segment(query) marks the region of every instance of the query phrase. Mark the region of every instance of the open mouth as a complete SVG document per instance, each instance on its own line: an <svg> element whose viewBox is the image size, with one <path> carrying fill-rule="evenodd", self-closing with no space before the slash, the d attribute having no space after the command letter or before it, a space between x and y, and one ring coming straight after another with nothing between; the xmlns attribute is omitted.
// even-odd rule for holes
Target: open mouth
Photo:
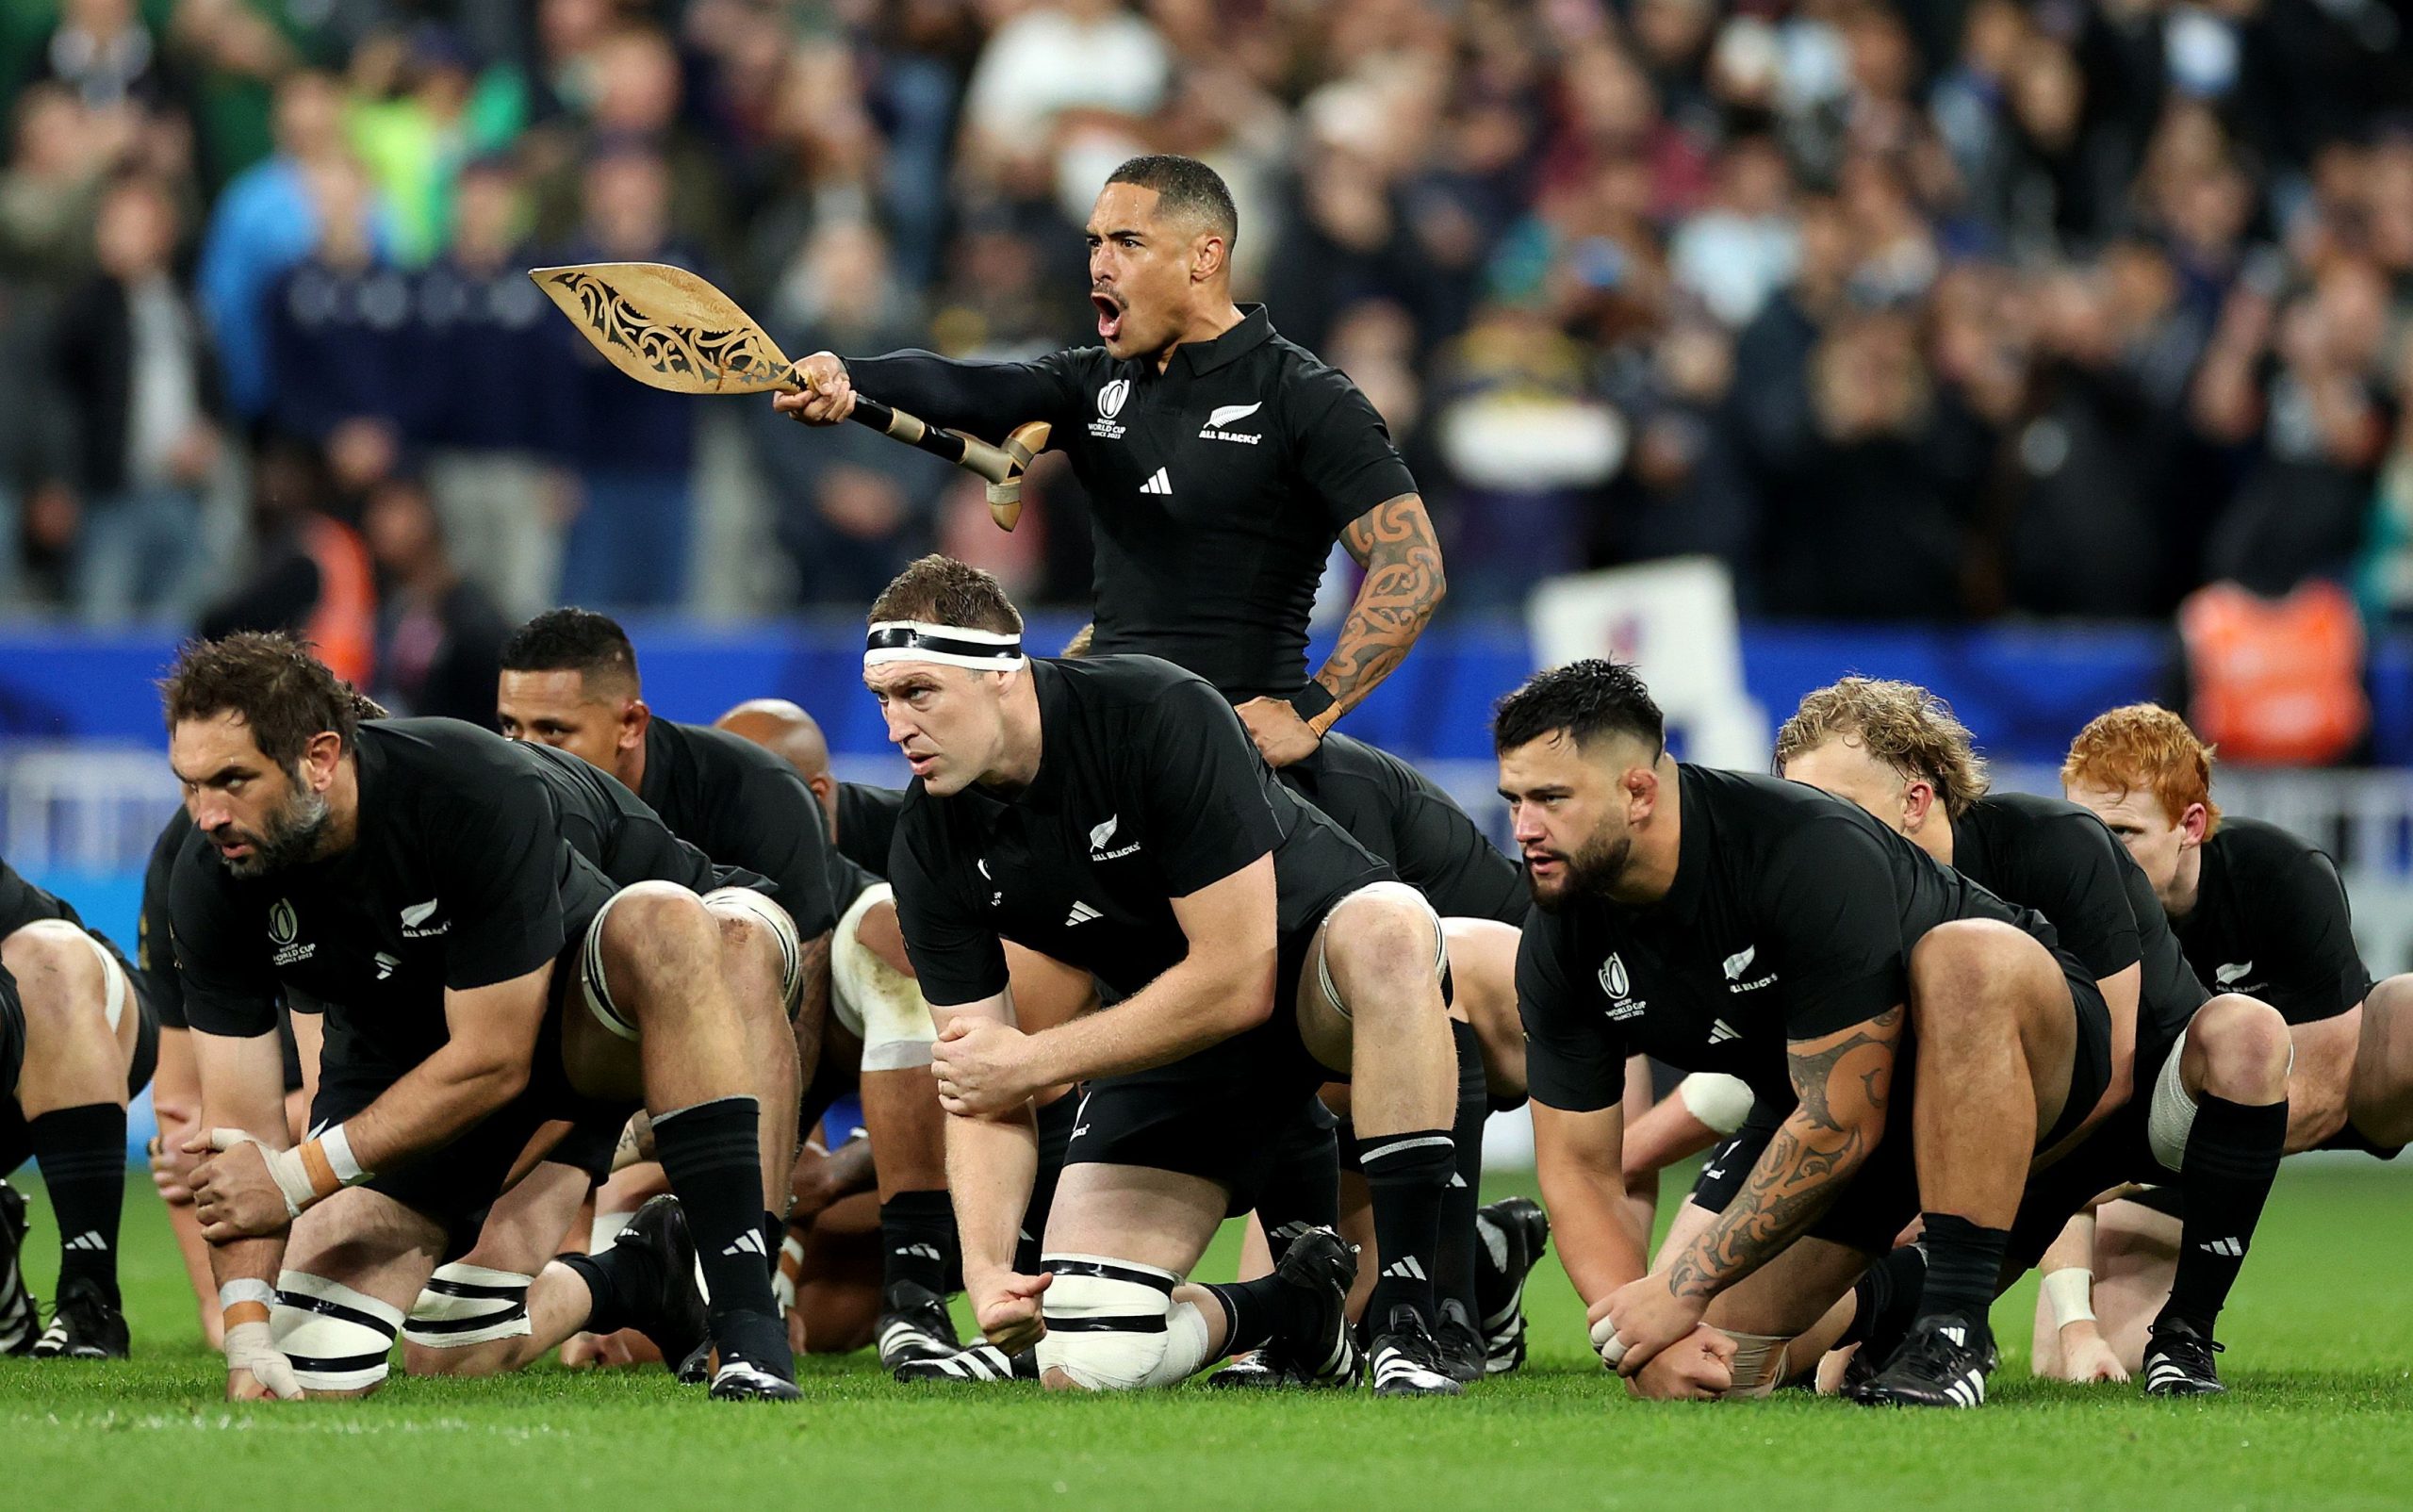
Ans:
<svg viewBox="0 0 2413 1512"><path fill-rule="evenodd" d="M1115 297L1103 291L1092 291L1092 300L1097 311L1097 329L1101 339L1110 341L1118 336L1125 309Z"/></svg>

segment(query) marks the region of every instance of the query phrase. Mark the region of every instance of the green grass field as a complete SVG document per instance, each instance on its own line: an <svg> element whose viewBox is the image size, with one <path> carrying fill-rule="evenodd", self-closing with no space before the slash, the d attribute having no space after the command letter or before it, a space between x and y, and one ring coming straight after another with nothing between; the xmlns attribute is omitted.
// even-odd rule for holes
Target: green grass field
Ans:
<svg viewBox="0 0 2413 1512"><path fill-rule="evenodd" d="M725 1407L659 1372L575 1374L554 1370L484 1383L401 1379L368 1402L225 1406L218 1358L201 1347L164 1220L144 1183L129 1189L124 1272L137 1358L97 1368L0 1359L0 1504L35 1509L186 1506L321 1512L346 1508L740 1507L1195 1508L1791 1507L1941 1504L1985 1508L2089 1506L2405 1508L2413 1500L2413 1180L2372 1165L2289 1169L2224 1330L2231 1396L2201 1404L2145 1402L2129 1389L2044 1387L2026 1377L2029 1287L2006 1299L1996 1316L2008 1356L1982 1412L1912 1416L1803 1399L1716 1405L1632 1404L1585 1353L1579 1307L1554 1259L1544 1263L1530 1292L1537 1356L1522 1375L1478 1387L1462 1402L1379 1403L1362 1394L1229 1398L1196 1386L1141 1398L1068 1398L1027 1388L902 1388L881 1377L868 1355L807 1363L800 1408ZM45 1298L57 1243L37 1188L29 1268ZM1202 1274L1230 1274L1229 1232Z"/></svg>

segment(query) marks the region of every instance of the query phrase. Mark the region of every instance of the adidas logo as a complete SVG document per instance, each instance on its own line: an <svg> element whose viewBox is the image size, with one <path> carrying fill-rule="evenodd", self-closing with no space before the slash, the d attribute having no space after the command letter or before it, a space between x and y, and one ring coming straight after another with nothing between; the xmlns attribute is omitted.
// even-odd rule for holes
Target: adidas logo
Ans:
<svg viewBox="0 0 2413 1512"><path fill-rule="evenodd" d="M2229 1257L2241 1257L2246 1251L2241 1241L2233 1236L2199 1244L2198 1249L2204 1252Z"/></svg>
<svg viewBox="0 0 2413 1512"><path fill-rule="evenodd" d="M1465 1190L1469 1185L1462 1176L1453 1171L1450 1179L1446 1184L1446 1188L1450 1190Z"/></svg>
<svg viewBox="0 0 2413 1512"><path fill-rule="evenodd" d="M1403 1257L1385 1269L1381 1274L1386 1277L1420 1281L1428 1279L1427 1272L1413 1255Z"/></svg>
<svg viewBox="0 0 2413 1512"><path fill-rule="evenodd" d="M1072 906L1067 917L1064 927L1069 929L1101 917L1100 911L1083 902L1076 900Z"/></svg>
<svg viewBox="0 0 2413 1512"><path fill-rule="evenodd" d="M736 1256L749 1254L767 1258L767 1254L763 1238L759 1231L748 1228L720 1253L724 1256Z"/></svg>
<svg viewBox="0 0 2413 1512"><path fill-rule="evenodd" d="M1140 491L1144 494L1170 496L1172 492L1167 470L1161 467L1145 482L1141 485Z"/></svg>
<svg viewBox="0 0 2413 1512"><path fill-rule="evenodd" d="M943 1261L944 1256L940 1249L935 1246L925 1243L911 1243L895 1248L893 1252L897 1255L927 1259L933 1261Z"/></svg>
<svg viewBox="0 0 2413 1512"><path fill-rule="evenodd" d="M1709 1036L1709 1044L1714 1045L1740 1038L1739 1032L1722 1019L1715 1019Z"/></svg>
<svg viewBox="0 0 2413 1512"><path fill-rule="evenodd" d="M98 1231L88 1231L63 1243L62 1249L69 1251L96 1252L107 1252L110 1247Z"/></svg>
<svg viewBox="0 0 2413 1512"><path fill-rule="evenodd" d="M1940 1333L1957 1347L1966 1347L1966 1330L1964 1325L1945 1325L1938 1329Z"/></svg>
<svg viewBox="0 0 2413 1512"><path fill-rule="evenodd" d="M1960 1406L1972 1409L1984 1402L1984 1378L1982 1372L1971 1371L1945 1388L1945 1394Z"/></svg>

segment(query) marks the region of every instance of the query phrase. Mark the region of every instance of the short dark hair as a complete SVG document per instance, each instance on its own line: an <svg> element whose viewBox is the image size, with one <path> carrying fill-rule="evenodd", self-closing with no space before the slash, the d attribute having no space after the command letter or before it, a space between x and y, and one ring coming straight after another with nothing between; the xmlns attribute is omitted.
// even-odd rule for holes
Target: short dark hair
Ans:
<svg viewBox="0 0 2413 1512"><path fill-rule="evenodd" d="M912 562L886 586L873 605L867 622L910 621L1017 635L1025 629L1023 619L1000 583L989 572L944 555L930 554Z"/></svg>
<svg viewBox="0 0 2413 1512"><path fill-rule="evenodd" d="M1213 168L1194 158L1174 155L1145 155L1126 160L1108 176L1107 184L1127 184L1157 191L1159 212L1189 215L1203 220L1224 238L1227 247L1237 242L1238 212L1226 182Z"/></svg>
<svg viewBox="0 0 2413 1512"><path fill-rule="evenodd" d="M337 734L345 750L352 748L358 723L367 711L377 708L317 659L307 643L287 633L247 632L185 645L161 685L165 720L171 731L179 724L231 713L241 718L264 756L287 771L297 765L313 737L328 731Z"/></svg>
<svg viewBox="0 0 2413 1512"><path fill-rule="evenodd" d="M563 607L543 612L508 635L499 654L501 670L519 672L576 671L590 681L623 680L632 689L640 685L634 647L620 624L605 615L575 607Z"/></svg>
<svg viewBox="0 0 2413 1512"><path fill-rule="evenodd" d="M1655 756L1665 750L1665 719L1646 686L1630 666L1596 658L1581 660L1538 673L1496 706L1493 722L1495 751L1503 753L1555 732L1565 731L1583 747L1602 736L1624 735L1649 742Z"/></svg>

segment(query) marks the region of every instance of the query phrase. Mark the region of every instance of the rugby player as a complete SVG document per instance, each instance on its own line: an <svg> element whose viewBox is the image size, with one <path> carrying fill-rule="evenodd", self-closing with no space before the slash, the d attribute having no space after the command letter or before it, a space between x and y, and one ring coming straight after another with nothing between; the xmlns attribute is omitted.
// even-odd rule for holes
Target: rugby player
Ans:
<svg viewBox="0 0 2413 1512"><path fill-rule="evenodd" d="M2095 979L2112 1011L2114 1072L2104 1101L2121 1104L2093 1134L2033 1181L2016 1226L2010 1274L2026 1271L2078 1205L2127 1181L2172 1181L2185 1200L2187 1227L2175 1288L2153 1323L2141 1359L2149 1394L2188 1396L2222 1390L2213 1358L2215 1323L2241 1267L2279 1161L2288 1118L2288 1027L2274 1008L2241 993L2208 994L2187 963L2144 875L2092 813L2061 799L1990 792L1986 766L1967 731L1940 698L1913 684L1852 677L1807 695L1776 737L1777 771L1857 804L1937 860L2009 901L2041 912ZM1899 1251L1863 1283L1852 1340L1868 1339L1881 1354L1890 1331L1874 1298L1903 1293L1921 1258L1915 1247ZM1715 1193L1697 1193L1695 1201L1715 1207Z"/></svg>
<svg viewBox="0 0 2413 1512"><path fill-rule="evenodd" d="M602 1149L641 1100L674 1192L607 1253L550 1263L526 1294L524 1347L538 1353L581 1328L644 1327L672 1360L715 1346L714 1397L794 1399L793 1364L771 1295L771 1262L793 1151L795 1109L762 1107L795 1083L795 1039L775 994L733 991L732 934L701 898L717 881L711 865L624 789L577 761L442 718L360 721L347 688L296 641L276 634L240 634L187 648L163 685L171 757L197 832L175 862L171 913L207 1126L191 1188L222 1290L230 1398L355 1393L383 1382L391 1342L438 1261L467 1252L484 1216L558 1122ZM294 1146L284 1129L273 1007L281 986L328 1005L327 1046L311 1136ZM758 958L763 945L740 929L735 942Z"/></svg>
<svg viewBox="0 0 2413 1512"><path fill-rule="evenodd" d="M198 1076L184 1011L182 983L174 960L169 911L173 863L193 830L189 817L179 807L163 827L147 860L139 915L136 961L139 980L159 1021L157 1062L152 1084L154 1113L158 1126L148 1150L154 1183L167 1207L172 1229L193 1290L205 1340L215 1350L223 1340L207 1241L201 1235L188 1179L196 1158L183 1147L201 1125ZM296 1015L280 1007L279 1038L286 1091L287 1130L297 1142L307 1127L309 1101L314 1094L320 1045L319 1014L314 1011ZM386 717L386 711L360 698L362 718Z"/></svg>
<svg viewBox="0 0 2413 1512"><path fill-rule="evenodd" d="M1189 157L1151 155L1121 164L1098 194L1086 232L1099 344L1021 362L958 362L917 350L847 359L820 351L795 365L803 391L773 402L806 424L836 424L853 411L856 387L942 425L993 438L1026 421L1046 420L1092 504L1096 654L1155 654L1202 676L1235 703L1267 762L1280 767L1315 755L1321 736L1400 664L1446 591L1440 550L1416 484L1373 407L1346 376L1275 333L1264 307L1232 301L1229 258L1239 226L1228 188L1212 168ZM1310 680L1305 658L1310 609L1336 539L1366 571L1330 656Z"/></svg>
<svg viewBox="0 0 2413 1512"><path fill-rule="evenodd" d="M2353 1148L2390 1159L2413 1134L2413 977L2372 981L2354 943L2348 898L2329 857L2274 825L2222 814L2210 793L2213 753L2175 713L2156 705L2134 705L2108 711L2074 740L2061 774L2065 794L2101 817L2142 866L2193 971L2223 989L2249 993L2275 1008L2288 1023L2294 1060L2288 1080L2287 1151ZM2170 1186L2155 1186L2076 1219L2044 1262L2047 1291L2039 1301L2038 1371L2072 1379L2113 1378L2143 1367L2147 1327L2194 1248L2181 1243L2182 1228L2193 1228L2191 1200Z"/></svg>
<svg viewBox="0 0 2413 1512"><path fill-rule="evenodd" d="M715 723L763 747L791 764L819 801L837 849L834 904L841 916L832 955L831 1034L825 1076L844 1071L843 1051L853 1050L879 1206L882 1278L875 1334L883 1365L903 1379L990 1379L1036 1374L1031 1358L960 1343L944 1301L961 1275L957 1226L945 1182L944 1118L929 1063L936 1030L898 929L893 890L884 879L902 791L836 781L820 727L803 709L785 699L757 699L737 706ZM1094 1005L1096 993L1089 976L1009 941L1006 950L1019 1021L1027 1028L1052 1027ZM1017 1269L1032 1270L1076 1109L1066 1089L1052 1089L1037 1099L1039 1161L1021 1229ZM807 1244L812 1236L791 1234L791 1243Z"/></svg>
<svg viewBox="0 0 2413 1512"><path fill-rule="evenodd" d="M1995 1357L1987 1319L2032 1149L2051 1147L2094 1109L2109 1076L2109 1014L2084 966L2056 950L2050 924L1963 880L1858 809L1797 783L1677 764L1666 753L1660 712L1631 668L1593 659L1538 674L1499 706L1494 728L1502 778L1538 909L1527 921L1518 966L1539 1172L1564 1262L1589 1309L1601 1356L1646 1395L1762 1393L1784 1378L1788 1342L1813 1326L1920 1208L1929 1259L1913 1326L1858 1399L1873 1403L1974 1407ZM1781 1120L1722 1212L1682 1253L1650 1274L1623 1198L1621 1107L1630 1048L1682 1068L1738 1075ZM1915 1086L1894 1086L1896 1060L1916 1037Z"/></svg>
<svg viewBox="0 0 2413 1512"><path fill-rule="evenodd" d="M932 1064L946 1111L950 1182L962 1238L966 1287L985 1335L1008 1351L1035 1340L1043 1378L1058 1388L1118 1389L1174 1383L1227 1355L1278 1341L1326 1378L1346 1378L1356 1363L1342 1307L1354 1257L1325 1229L1293 1241L1272 1276L1224 1288L1180 1284L1226 1212L1247 1209L1268 1152L1306 1116L1320 1083L1354 1072L1360 1163L1371 1189L1383 1268L1371 1307L1371 1372L1378 1394L1457 1394L1432 1339L1439 1203L1452 1171L1452 1068L1442 931L1432 907L1330 821L1273 781L1231 709L1204 681L1151 657L1051 662L1023 655L1021 617L992 577L934 556L911 566L874 604L864 676L914 774L890 863L905 939L942 1030ZM1008 1269L1032 1162L1031 1093L1070 1080L1087 1083L1037 1275ZM1035 1034L1018 1030L1000 940L1008 936L1095 975L1115 1007Z"/></svg>
<svg viewBox="0 0 2413 1512"><path fill-rule="evenodd" d="M156 1012L124 958L106 937L85 927L71 904L33 885L0 861L0 1176L32 1158L39 1160L60 1241L57 1289L48 1327L42 1325L22 1265L27 1224L23 1196L0 1180L0 1355L28 1355L39 1359L126 1358L130 1345L119 1288L119 1231L125 1183L127 1104L151 1080L159 1035Z"/></svg>
<svg viewBox="0 0 2413 1512"><path fill-rule="evenodd" d="M810 797L785 767L741 741L652 718L640 698L633 649L616 622L578 610L554 610L520 628L504 644L498 691L499 722L506 738L533 740L580 757L636 793L671 830L717 863L767 878L778 887L775 900L741 887L715 890L705 900L732 937L724 957L735 992L776 995L795 1023L796 1064L810 1076L827 1001L830 858ZM533 1276L556 1252L594 1187L590 1175L558 1149L494 1205L470 1253L437 1269L404 1324L405 1367L411 1373L484 1374L517 1368L532 1359L524 1303ZM796 1107L798 1088L775 1086L763 1100L766 1109ZM767 1125L762 1133L766 1150L780 1138ZM744 947L749 938L770 947L756 953Z"/></svg>

